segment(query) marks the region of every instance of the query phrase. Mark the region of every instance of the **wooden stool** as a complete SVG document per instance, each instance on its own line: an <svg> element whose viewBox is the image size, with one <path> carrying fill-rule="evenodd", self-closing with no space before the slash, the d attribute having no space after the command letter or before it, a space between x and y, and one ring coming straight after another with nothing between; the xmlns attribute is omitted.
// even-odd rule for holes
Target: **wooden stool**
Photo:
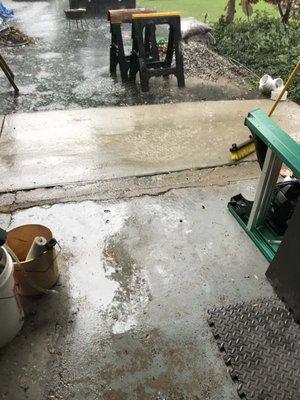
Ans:
<svg viewBox="0 0 300 400"><path fill-rule="evenodd" d="M130 75L133 80L139 70L142 91L145 92L149 90L149 79L153 76L167 76L174 74L177 78L179 88L185 86L183 59L181 48L181 28L180 13L176 12L172 12L166 13L133 14L132 18L133 40L133 51ZM165 60L161 61L157 59L148 56L148 50L143 40L143 30L149 26L163 25L164 24L169 25L169 34L167 50ZM175 66L172 67L173 54L175 53Z"/></svg>
<svg viewBox="0 0 300 400"><path fill-rule="evenodd" d="M121 27L122 23L132 23L132 15L141 13L145 14L154 12L157 10L151 9L129 9L109 10L107 16L108 21L110 21L111 40L110 51L110 73L112 76L116 76L117 67L119 64L122 81L124 82L128 81L128 74L130 67L131 59L131 55L125 55L122 33ZM155 31L153 31L153 27L148 26L145 36L145 41L148 41L146 46L149 52L150 48L155 47L149 44L155 41ZM158 50L157 52L157 58L158 56Z"/></svg>
<svg viewBox="0 0 300 400"><path fill-rule="evenodd" d="M10 83L13 87L15 92L15 96L19 94L19 90L17 86L14 81L14 75L13 73L4 59L0 54L0 67L3 71Z"/></svg>

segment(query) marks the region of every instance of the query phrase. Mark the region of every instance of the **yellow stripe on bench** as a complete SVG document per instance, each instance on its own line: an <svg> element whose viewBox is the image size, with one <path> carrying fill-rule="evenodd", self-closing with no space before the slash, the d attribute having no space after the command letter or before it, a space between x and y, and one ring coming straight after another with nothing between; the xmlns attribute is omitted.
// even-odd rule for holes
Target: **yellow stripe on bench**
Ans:
<svg viewBox="0 0 300 400"><path fill-rule="evenodd" d="M178 12L159 12L157 13L137 14L133 14L132 17L134 19L143 19L148 18L165 17L180 17L182 13Z"/></svg>

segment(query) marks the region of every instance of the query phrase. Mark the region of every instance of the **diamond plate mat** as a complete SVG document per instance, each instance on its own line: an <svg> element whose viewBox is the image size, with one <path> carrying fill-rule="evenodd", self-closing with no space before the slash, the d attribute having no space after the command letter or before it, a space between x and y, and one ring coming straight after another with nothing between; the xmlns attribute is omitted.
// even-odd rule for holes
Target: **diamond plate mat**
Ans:
<svg viewBox="0 0 300 400"><path fill-rule="evenodd" d="M237 384L238 393L241 398L254 400L300 400L300 327L279 299L264 299L250 303L242 303L209 310L208 322L216 339L232 378Z"/></svg>

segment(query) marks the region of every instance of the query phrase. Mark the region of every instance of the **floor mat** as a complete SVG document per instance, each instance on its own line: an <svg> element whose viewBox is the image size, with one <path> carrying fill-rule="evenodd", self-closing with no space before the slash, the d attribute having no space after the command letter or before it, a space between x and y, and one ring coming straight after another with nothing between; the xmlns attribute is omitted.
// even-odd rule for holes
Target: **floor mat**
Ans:
<svg viewBox="0 0 300 400"><path fill-rule="evenodd" d="M237 384L238 395L242 398L256 400L300 400L300 327L279 299L264 299L250 303L242 303L209 310L208 322L216 339L232 378Z"/></svg>

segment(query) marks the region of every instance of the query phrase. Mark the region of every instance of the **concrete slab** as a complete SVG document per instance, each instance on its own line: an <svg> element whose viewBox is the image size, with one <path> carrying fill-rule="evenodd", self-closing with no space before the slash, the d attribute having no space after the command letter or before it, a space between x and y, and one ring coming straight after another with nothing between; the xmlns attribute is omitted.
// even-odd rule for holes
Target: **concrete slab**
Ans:
<svg viewBox="0 0 300 400"><path fill-rule="evenodd" d="M2 222L12 221L11 228L24 223L42 223L50 227L63 248L59 260L61 279L57 295L27 300L27 318L21 334L9 345L0 351L1 399L126 400L197 400L230 400L239 399L206 321L207 309L213 305L221 305L243 300L255 300L260 297L272 295L272 290L264 275L268 263L228 212L226 206L228 199L234 194L241 192L250 197L254 194L253 181L221 187L173 190L162 196L146 196L125 201L96 203L91 201L73 204L59 204L48 207L37 207L12 214L12 219L7 215L1 215ZM24 391L19 384L19 379L28 383L28 389Z"/></svg>
<svg viewBox="0 0 300 400"><path fill-rule="evenodd" d="M107 108L22 114L14 114L6 117L2 136L0 142L1 155L0 160L0 186L2 192L16 190L69 184L77 182L87 182L103 179L145 175L191 168L204 168L226 164L229 160L228 150L232 143L245 140L250 132L243 126L244 119L250 110L260 107L266 110L270 108L271 102L266 100L248 101L216 101L116 108ZM282 103L278 109L274 117L284 129L292 133L300 131L300 107L293 103Z"/></svg>

